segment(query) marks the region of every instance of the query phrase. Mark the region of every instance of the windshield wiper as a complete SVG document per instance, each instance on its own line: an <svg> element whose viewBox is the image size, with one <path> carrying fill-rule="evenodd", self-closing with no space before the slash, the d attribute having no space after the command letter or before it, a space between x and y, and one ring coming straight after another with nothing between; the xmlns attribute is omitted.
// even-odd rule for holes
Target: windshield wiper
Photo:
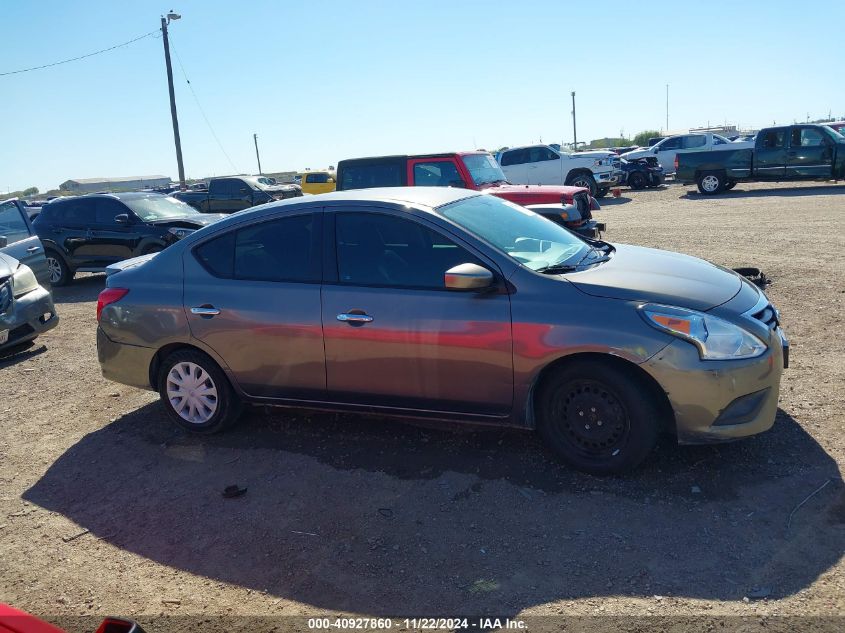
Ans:
<svg viewBox="0 0 845 633"><path fill-rule="evenodd" d="M559 274L576 271L579 267L577 265L563 264L554 264L539 268L534 271L544 274Z"/></svg>

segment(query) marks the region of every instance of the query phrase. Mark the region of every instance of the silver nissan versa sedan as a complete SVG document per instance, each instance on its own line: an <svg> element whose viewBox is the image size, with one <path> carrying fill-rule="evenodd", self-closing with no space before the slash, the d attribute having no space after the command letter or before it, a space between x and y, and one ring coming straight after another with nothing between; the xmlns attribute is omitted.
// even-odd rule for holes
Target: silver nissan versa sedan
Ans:
<svg viewBox="0 0 845 633"><path fill-rule="evenodd" d="M682 444L730 440L770 429L776 414L780 378L788 350L777 312L761 291L730 270L677 253L580 238L547 219L497 197L461 189L416 187L351 191L283 201L241 212L200 230L160 253L113 264L98 303L98 355L105 378L158 392L169 415L181 427L199 433L215 432L236 421L244 403L327 408L504 425L537 430L567 463L596 475L633 469L651 451L661 431L672 431Z"/></svg>

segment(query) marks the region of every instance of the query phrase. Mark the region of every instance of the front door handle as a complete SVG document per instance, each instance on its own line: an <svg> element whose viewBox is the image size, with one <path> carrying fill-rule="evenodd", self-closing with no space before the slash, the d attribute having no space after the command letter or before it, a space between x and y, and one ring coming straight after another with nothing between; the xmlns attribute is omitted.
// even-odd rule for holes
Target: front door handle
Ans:
<svg viewBox="0 0 845 633"><path fill-rule="evenodd" d="M342 313L337 315L337 320L342 322L346 322L352 324L359 324L368 323L373 321L373 317L366 314L352 313Z"/></svg>
<svg viewBox="0 0 845 633"><path fill-rule="evenodd" d="M192 314L204 317L212 317L220 314L220 310L212 306L204 305L205 306L193 307L189 310Z"/></svg>
<svg viewBox="0 0 845 633"><path fill-rule="evenodd" d="M41 250L42 249L38 246L32 246L28 248L25 250L29 253L35 253Z"/></svg>

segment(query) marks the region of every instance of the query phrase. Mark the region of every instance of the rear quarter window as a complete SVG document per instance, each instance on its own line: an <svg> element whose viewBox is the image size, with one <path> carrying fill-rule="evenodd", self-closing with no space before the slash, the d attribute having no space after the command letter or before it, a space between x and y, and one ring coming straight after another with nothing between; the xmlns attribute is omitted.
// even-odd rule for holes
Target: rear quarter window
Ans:
<svg viewBox="0 0 845 633"><path fill-rule="evenodd" d="M404 174L405 162L394 161L381 163L355 163L343 166L341 178L340 176L339 188L343 190L382 187L389 187L404 186L405 182Z"/></svg>

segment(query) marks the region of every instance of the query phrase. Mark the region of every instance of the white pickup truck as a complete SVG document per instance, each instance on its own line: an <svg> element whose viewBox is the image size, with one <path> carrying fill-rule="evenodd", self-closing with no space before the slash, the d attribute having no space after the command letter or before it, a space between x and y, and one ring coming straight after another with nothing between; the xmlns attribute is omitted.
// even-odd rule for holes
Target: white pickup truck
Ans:
<svg viewBox="0 0 845 633"><path fill-rule="evenodd" d="M666 175L675 172L675 158L677 154L703 151L751 148L755 144L751 142L732 142L722 136L712 133L691 133L667 137L650 147L634 150L621 155L622 158L628 161L651 157L655 157Z"/></svg>
<svg viewBox="0 0 845 633"><path fill-rule="evenodd" d="M611 187L620 182L622 174L620 158L612 152L569 153L557 150L547 145L533 145L504 149L497 154L497 160L509 182L513 184L540 185L568 185L588 188L592 196L598 198L605 196Z"/></svg>

